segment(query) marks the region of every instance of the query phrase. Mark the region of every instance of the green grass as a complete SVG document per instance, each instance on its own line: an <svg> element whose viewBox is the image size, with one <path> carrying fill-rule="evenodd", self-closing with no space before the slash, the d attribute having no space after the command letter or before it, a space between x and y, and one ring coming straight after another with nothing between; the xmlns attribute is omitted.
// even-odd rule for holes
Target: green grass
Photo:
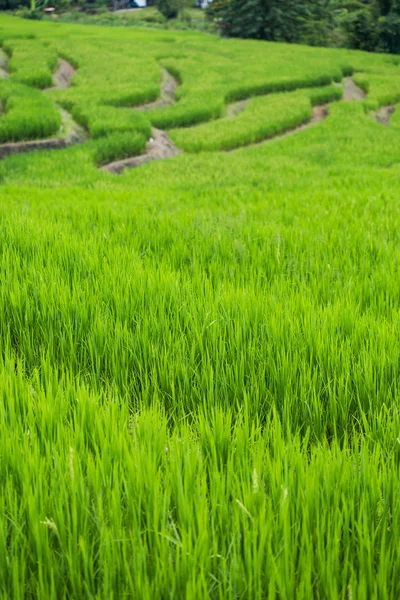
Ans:
<svg viewBox="0 0 400 600"><path fill-rule="evenodd" d="M200 598L222 599L399 598L400 483L399 342L400 123L397 110L388 128L376 122L368 112L369 103L383 104L400 82L398 67L389 56L214 38L192 33L35 23L3 16L0 27L2 43L26 43L41 56L43 47L69 59L78 69L70 90L44 92L14 82L22 64L0 88L4 102L12 95L47 103L62 102L96 139L62 150L11 156L0 163L0 597L21 599ZM215 151L231 136L237 146L250 142L260 127L282 127L281 117L310 115L311 106L339 99L340 87L305 84L332 81L354 70L356 81L370 85L365 102L332 102L326 120L286 137L225 153ZM212 150L147 164L118 176L99 170L96 164L141 152L156 118L164 118L175 134ZM180 77L176 105L142 113L116 105L130 94L158 94L161 65ZM175 110L187 127L194 109L219 109L210 122L178 131L171 115ZM221 119L229 99L250 93L258 95L239 116ZM0 125L8 120L11 109L0 117Z"/></svg>

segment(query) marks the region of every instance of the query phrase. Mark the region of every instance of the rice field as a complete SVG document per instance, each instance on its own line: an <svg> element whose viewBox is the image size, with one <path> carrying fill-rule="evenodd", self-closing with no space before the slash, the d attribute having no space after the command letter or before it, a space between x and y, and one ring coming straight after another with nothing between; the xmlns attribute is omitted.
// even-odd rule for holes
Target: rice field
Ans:
<svg viewBox="0 0 400 600"><path fill-rule="evenodd" d="M227 39L196 33L32 22L1 16L0 37L8 76L0 80L0 144L60 135L61 110L86 130L87 139L67 148L9 155L0 162L0 598L22 600L154 598L223 599L391 599L400 597L400 143L400 109L387 124L377 122L373 110L400 102L400 70L394 56ZM115 175L98 168L105 163L146 152L155 128L165 129L181 153ZM137 110L160 99L163 68L178 84L172 104ZM76 68L69 87L57 90L52 80L60 57ZM362 101L342 101L344 77L349 77L368 94ZM324 105L327 117L286 136L282 133L308 123L315 107Z"/></svg>

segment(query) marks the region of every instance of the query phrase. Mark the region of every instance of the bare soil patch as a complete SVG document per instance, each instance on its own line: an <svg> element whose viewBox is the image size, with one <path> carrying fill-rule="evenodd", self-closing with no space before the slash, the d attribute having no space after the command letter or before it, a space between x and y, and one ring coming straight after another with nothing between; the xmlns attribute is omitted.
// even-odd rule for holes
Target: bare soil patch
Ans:
<svg viewBox="0 0 400 600"><path fill-rule="evenodd" d="M0 79L8 77L8 57L4 51L0 49Z"/></svg>
<svg viewBox="0 0 400 600"><path fill-rule="evenodd" d="M388 126L390 122L391 117L395 111L395 106L391 105L387 106L384 106L378 109L378 111L374 112L373 115L377 122L386 126Z"/></svg>
<svg viewBox="0 0 400 600"><path fill-rule="evenodd" d="M350 77L346 77L343 81L344 81L343 86L343 101L361 101L365 99L366 93L362 89L358 87Z"/></svg>
<svg viewBox="0 0 400 600"><path fill-rule="evenodd" d="M133 108L138 111L144 111L152 109L161 108L173 104L175 101L175 93L178 86L179 85L177 81L166 69L161 69L161 88L160 99L150 103Z"/></svg>
<svg viewBox="0 0 400 600"><path fill-rule="evenodd" d="M58 63L58 67L56 71L53 75L53 88L49 89L65 89L71 86L72 77L76 73L76 69L69 63L65 59L60 58Z"/></svg>
<svg viewBox="0 0 400 600"><path fill-rule="evenodd" d="M120 174L127 168L135 168L148 162L170 158L176 156L181 153L169 137L166 132L153 128L152 131L152 138L147 142L145 154L135 157L112 162L101 167L101 170L116 174Z"/></svg>

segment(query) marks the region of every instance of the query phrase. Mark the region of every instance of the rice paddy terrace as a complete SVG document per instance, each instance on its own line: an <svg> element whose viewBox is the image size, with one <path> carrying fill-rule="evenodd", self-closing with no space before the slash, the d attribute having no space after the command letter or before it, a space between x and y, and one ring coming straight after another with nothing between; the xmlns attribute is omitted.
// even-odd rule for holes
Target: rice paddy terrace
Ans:
<svg viewBox="0 0 400 600"><path fill-rule="evenodd" d="M281 598L397 598L400 594L400 404L400 109L400 60L396 56L225 39L194 33L40 23L0 17L0 478L0 598L103 598Z"/></svg>

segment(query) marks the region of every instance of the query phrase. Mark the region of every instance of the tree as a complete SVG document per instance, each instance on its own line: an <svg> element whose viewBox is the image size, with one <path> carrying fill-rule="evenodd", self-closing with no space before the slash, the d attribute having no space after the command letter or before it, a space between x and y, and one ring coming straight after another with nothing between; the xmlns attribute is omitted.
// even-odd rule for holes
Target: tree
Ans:
<svg viewBox="0 0 400 600"><path fill-rule="evenodd" d="M156 5L159 11L168 19L179 17L184 18L185 14L186 8L193 5L193 0L156 0Z"/></svg>

